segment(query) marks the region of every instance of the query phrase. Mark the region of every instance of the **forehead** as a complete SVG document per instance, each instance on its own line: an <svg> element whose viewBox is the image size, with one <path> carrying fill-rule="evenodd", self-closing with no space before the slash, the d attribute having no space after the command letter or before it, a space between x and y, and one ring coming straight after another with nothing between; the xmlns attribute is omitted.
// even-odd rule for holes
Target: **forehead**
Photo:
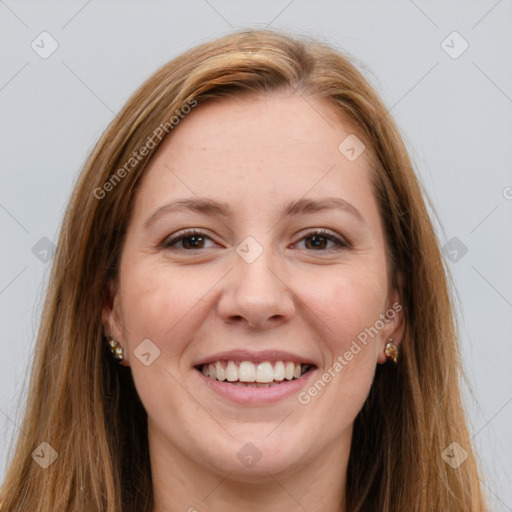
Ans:
<svg viewBox="0 0 512 512"><path fill-rule="evenodd" d="M171 134L162 145L161 152L169 152L169 146L175 157L192 152L196 157L198 151L218 154L224 158L235 157L242 164L246 161L264 161L267 151L273 156L280 155L282 159L299 160L308 155L307 162L317 165L329 158L336 159L340 154L339 144L349 135L354 136L355 129L341 113L335 111L333 106L323 99L305 97L295 93L274 92L270 94L239 96L208 102L197 107L177 125ZM368 154L364 152L356 165L367 163Z"/></svg>
<svg viewBox="0 0 512 512"><path fill-rule="evenodd" d="M371 159L367 150L355 159L347 158L343 144L350 136L353 141L355 129L340 117L326 100L303 97L295 93L273 93L263 95L223 99L198 106L177 125L153 157L146 170L137 202L138 206L146 210L160 201L194 195L205 196L240 205L262 209L270 208L273 202L286 202L304 197L341 195L359 203L368 202L373 195L370 180Z"/></svg>

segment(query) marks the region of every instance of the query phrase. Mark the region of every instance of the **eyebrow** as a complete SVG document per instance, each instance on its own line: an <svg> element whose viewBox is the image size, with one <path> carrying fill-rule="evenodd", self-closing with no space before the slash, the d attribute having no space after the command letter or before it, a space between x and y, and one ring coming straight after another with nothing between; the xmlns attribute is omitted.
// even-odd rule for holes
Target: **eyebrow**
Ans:
<svg viewBox="0 0 512 512"><path fill-rule="evenodd" d="M232 211L229 205L224 202L219 202L208 198L192 197L177 200L157 208L143 224L146 229L163 215L183 211L190 211L209 216L226 218L233 215ZM320 199L310 199L302 198L296 201L292 201L286 204L282 211L281 217L288 217L334 209L340 210L348 213L352 215L361 222L365 222L363 217L359 211L351 204L343 199L335 197L329 197Z"/></svg>

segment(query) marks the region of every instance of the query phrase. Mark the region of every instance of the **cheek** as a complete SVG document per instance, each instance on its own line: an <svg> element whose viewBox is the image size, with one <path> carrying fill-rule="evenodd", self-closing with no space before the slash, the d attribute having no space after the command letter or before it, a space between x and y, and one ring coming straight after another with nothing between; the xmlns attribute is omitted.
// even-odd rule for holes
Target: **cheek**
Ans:
<svg viewBox="0 0 512 512"><path fill-rule="evenodd" d="M352 270L333 274L330 279L322 280L309 288L307 303L315 320L316 328L327 358L323 360L323 365L315 379L300 398L301 403L310 404L321 415L328 417L334 433L349 427L361 409L367 397L373 381L377 363L378 349L377 338L371 329L379 319L385 303L386 282L379 271L369 272L367 266L364 273L359 273Z"/></svg>
<svg viewBox="0 0 512 512"><path fill-rule="evenodd" d="M386 302L386 276L380 265L370 266L366 265L360 267L356 266L336 268L332 273L326 274L324 278L311 281L305 288L304 301L316 318L318 325L324 325L325 339L330 341L331 348L338 354L350 348L351 342L375 324L378 320Z"/></svg>
<svg viewBox="0 0 512 512"><path fill-rule="evenodd" d="M387 284L384 265L377 261L374 265L354 266L341 268L319 286L310 289L309 303L318 320L317 325L323 326L323 334L322 338L330 357L317 378L329 380L323 389L320 383L316 387L323 390L319 393L320 402L324 404L334 424L343 425L349 417L351 422L363 406L373 381L377 362L378 347L377 340L379 335L374 328L385 308ZM316 390L311 390L314 395Z"/></svg>
<svg viewBox="0 0 512 512"><path fill-rule="evenodd" d="M201 300L215 282L212 276L211 282L203 275L190 269L177 269L159 262L143 263L127 260L121 270L121 297L123 326L127 334L126 342L130 356L130 365L137 391L144 405L152 417L159 417L163 410L187 410L192 407L188 396L176 383L182 380L180 361L190 339L197 327L193 321ZM138 360L142 341L149 339L158 348L157 355L153 360L153 349L150 345L150 361L146 367L142 359Z"/></svg>
<svg viewBox="0 0 512 512"><path fill-rule="evenodd" d="M208 295L222 276L222 272L215 272L206 269L202 271L193 266L179 268L171 266L165 262L140 263L127 261L121 275L122 316L128 337L127 342L132 353L136 347L142 340L149 338L158 346L164 358L178 361L189 341L204 320L204 308L208 300Z"/></svg>

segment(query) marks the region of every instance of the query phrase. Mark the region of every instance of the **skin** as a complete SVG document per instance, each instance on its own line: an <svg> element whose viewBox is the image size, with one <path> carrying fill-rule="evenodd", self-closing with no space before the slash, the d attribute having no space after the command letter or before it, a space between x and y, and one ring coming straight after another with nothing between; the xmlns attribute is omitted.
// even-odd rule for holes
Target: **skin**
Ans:
<svg viewBox="0 0 512 512"><path fill-rule="evenodd" d="M125 348L125 365L131 366L135 384L148 415L148 431L155 503L152 512L175 511L344 511L346 474L353 423L369 392L377 364L385 363L384 347L391 336L398 346L404 327L402 313L397 313L353 358L307 405L299 402L295 394L273 404L240 405L218 396L206 386L193 366L203 356L234 349L289 351L314 360L318 367L312 383L333 366L338 356L345 354L359 334L372 325L401 298L388 282L384 232L370 181L370 158L368 150L351 163L337 147L354 130L336 115L325 101L280 92L262 96L223 100L196 107L154 154L137 194L122 253L118 284L113 284L103 312L105 330ZM224 219L194 212L164 213L145 229L144 224L158 208L174 200L195 195L229 203L234 215ZM328 210L284 218L281 213L284 203L303 198L313 199L341 197L359 211L364 221L343 210ZM160 242L188 228L199 228L206 237L197 249L188 239L163 249ZM264 251L253 263L247 263L235 250L248 235L254 238ZM143 339L149 339L161 352L147 367L134 353ZM322 238L316 246L308 231L321 227L351 244L348 249ZM241 463L236 453L250 441L262 456L251 468Z"/></svg>

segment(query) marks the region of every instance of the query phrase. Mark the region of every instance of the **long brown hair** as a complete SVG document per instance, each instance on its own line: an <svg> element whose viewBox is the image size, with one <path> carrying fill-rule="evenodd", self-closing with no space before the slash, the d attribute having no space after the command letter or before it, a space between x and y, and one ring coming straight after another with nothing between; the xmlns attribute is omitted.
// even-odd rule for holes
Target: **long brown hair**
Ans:
<svg viewBox="0 0 512 512"><path fill-rule="evenodd" d="M379 365L370 394L355 422L347 479L348 512L446 511L455 512L479 512L485 510L478 470L471 444L459 386L461 367L452 300L449 291L447 273L419 183L399 132L382 101L349 58L320 42L293 38L271 31L246 31L232 34L194 48L163 66L136 91L110 125L88 159L76 185L62 225L34 355L28 398L19 438L0 495L3 511L150 512L152 504L151 472L148 451L146 413L135 390L130 369L116 364L109 356L103 335L101 314L107 284L117 276L120 253L135 193L146 165L165 136L171 133L188 106L238 94L253 94L285 89L307 97L324 98L354 126L374 155L374 185L392 262L392 284L400 290L407 323L398 366ZM455 470L443 460L442 452L455 440L470 456ZM58 458L44 470L30 455L44 441L58 453Z"/></svg>

